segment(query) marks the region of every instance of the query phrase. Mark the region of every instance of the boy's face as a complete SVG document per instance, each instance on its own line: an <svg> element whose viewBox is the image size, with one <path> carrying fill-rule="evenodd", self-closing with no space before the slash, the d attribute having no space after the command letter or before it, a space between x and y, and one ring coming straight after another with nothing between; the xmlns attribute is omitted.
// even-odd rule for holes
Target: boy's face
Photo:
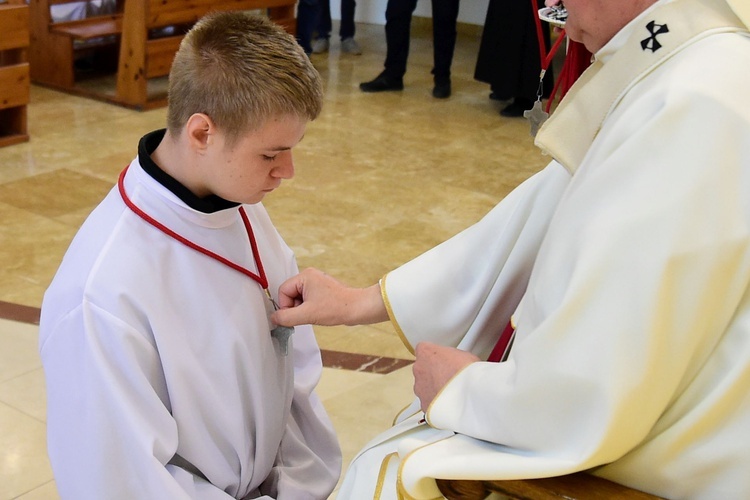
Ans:
<svg viewBox="0 0 750 500"><path fill-rule="evenodd" d="M207 191L230 201L248 204L258 203L269 193L278 187L284 179L290 179L295 175L291 149L298 144L304 135L307 120L290 115L272 118L261 127L240 137L234 144L228 145L222 132L212 135L212 144L207 148L204 175L204 183Z"/></svg>

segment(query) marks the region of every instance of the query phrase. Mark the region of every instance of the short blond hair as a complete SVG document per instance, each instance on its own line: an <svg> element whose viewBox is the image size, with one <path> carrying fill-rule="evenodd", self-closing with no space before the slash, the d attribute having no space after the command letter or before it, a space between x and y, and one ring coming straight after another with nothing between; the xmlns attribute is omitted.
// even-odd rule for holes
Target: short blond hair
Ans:
<svg viewBox="0 0 750 500"><path fill-rule="evenodd" d="M319 74L293 36L265 17L236 11L209 14L203 18L187 33L175 57L169 77L167 125L171 133L178 135L190 116L196 113L206 113L231 143L245 133L255 130L271 118L283 115L294 115L311 120L315 119L321 111L323 99L323 87Z"/></svg>

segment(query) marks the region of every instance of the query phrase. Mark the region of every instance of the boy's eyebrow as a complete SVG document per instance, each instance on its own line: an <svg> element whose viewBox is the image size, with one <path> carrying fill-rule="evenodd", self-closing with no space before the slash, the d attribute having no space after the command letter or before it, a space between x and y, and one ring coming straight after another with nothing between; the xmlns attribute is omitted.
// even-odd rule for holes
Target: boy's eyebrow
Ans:
<svg viewBox="0 0 750 500"><path fill-rule="evenodd" d="M273 147L266 149L269 151L284 151L291 150L293 146L275 146L277 147ZM303 135L300 139L299 143L300 141L301 143L305 136Z"/></svg>

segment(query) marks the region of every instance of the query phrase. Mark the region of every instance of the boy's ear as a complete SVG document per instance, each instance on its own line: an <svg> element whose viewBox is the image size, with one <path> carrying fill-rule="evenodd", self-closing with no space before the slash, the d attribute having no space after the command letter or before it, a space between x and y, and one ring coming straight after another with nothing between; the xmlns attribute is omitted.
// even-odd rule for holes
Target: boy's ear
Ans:
<svg viewBox="0 0 750 500"><path fill-rule="evenodd" d="M198 151L204 151L215 139L215 135L217 131L214 123L209 116L203 113L194 113L188 120L185 127L188 142L193 150Z"/></svg>

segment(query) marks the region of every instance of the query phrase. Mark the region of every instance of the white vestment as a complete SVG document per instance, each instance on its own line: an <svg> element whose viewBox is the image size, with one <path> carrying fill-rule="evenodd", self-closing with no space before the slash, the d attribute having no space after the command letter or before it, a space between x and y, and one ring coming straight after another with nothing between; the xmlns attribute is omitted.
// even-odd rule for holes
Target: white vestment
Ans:
<svg viewBox="0 0 750 500"><path fill-rule="evenodd" d="M380 282L389 314L409 347L425 340L469 350L485 359L511 316L517 333L508 361L502 363L476 362L459 372L432 401L423 424L415 411L369 444L351 464L338 498L439 498L434 478L473 479L512 479L555 476L583 470L668 498L735 499L750 497L750 249L750 108L746 101L750 70L750 35L721 0L662 0L631 22L595 55L598 74L585 74L540 133L538 141L557 160L517 188L478 224L389 274ZM686 41L684 19L712 22L702 8L719 10L718 18L729 18L729 28L713 26ZM584 135L590 127L590 142L568 144L559 137ZM651 55L664 59L638 66ZM562 132L550 138L544 128Z"/></svg>
<svg viewBox="0 0 750 500"><path fill-rule="evenodd" d="M63 499L86 500L277 498L291 500L327 498L337 482L342 459L333 428L314 390L323 368L319 349L310 326L297 327L284 357L277 340L271 338L266 295L256 281L167 236L127 208L116 187L82 225L43 300L40 343L48 394L48 449L59 493ZM123 180L126 193L139 208L178 234L257 274L256 263L237 206L207 214L191 208L143 170L136 157ZM276 231L261 204L245 206L272 291L298 271L293 254ZM188 466L173 465L175 455L188 462Z"/></svg>

